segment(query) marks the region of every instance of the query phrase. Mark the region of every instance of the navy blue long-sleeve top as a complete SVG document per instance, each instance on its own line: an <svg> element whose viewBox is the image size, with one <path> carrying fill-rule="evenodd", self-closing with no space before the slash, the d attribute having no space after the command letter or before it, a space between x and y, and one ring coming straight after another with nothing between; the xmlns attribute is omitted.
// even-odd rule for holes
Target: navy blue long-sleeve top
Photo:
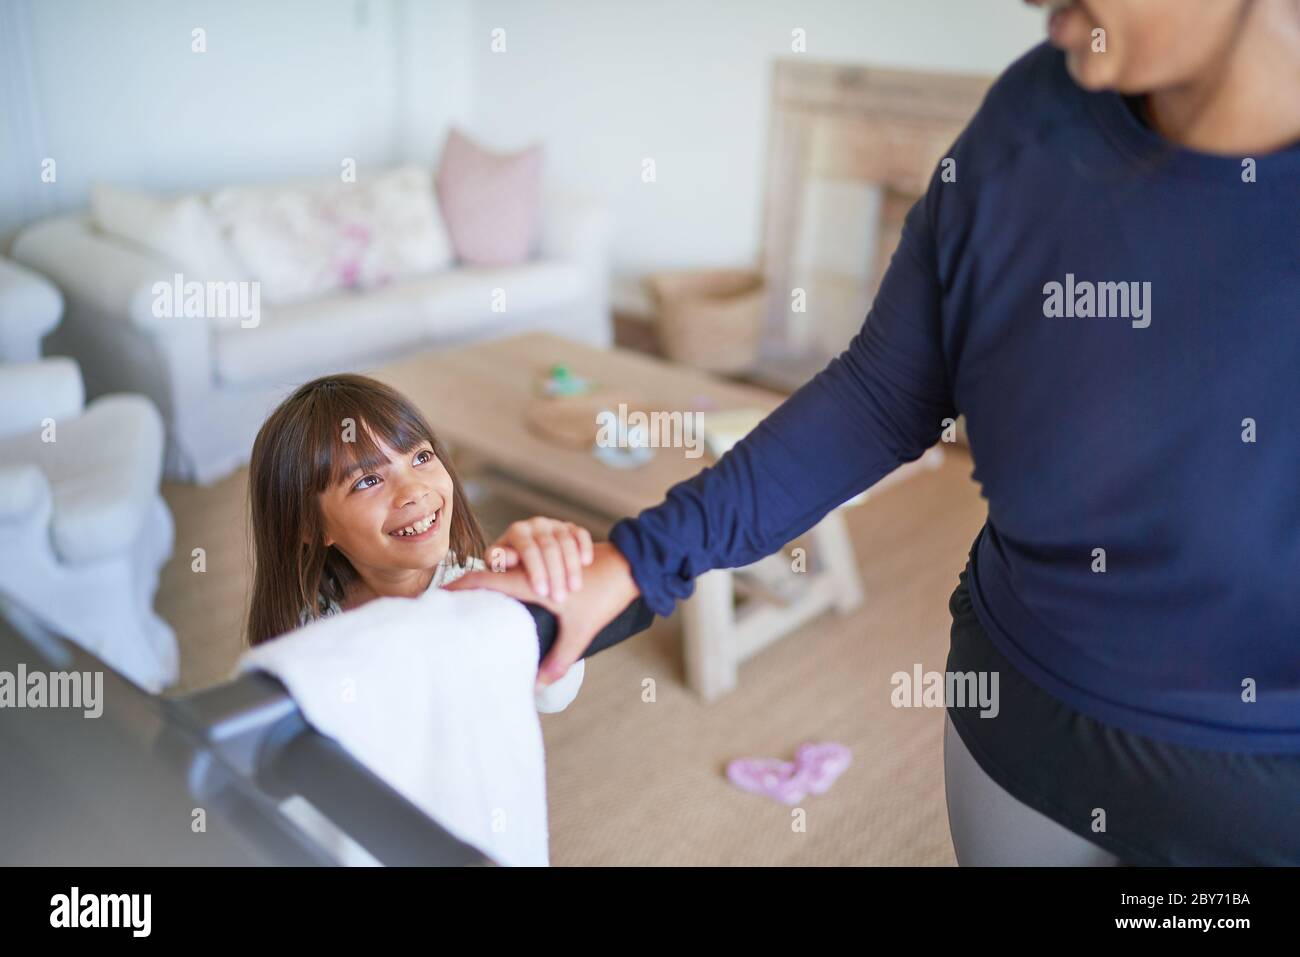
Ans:
<svg viewBox="0 0 1300 957"><path fill-rule="evenodd" d="M1300 752L1300 185L1300 144L1255 158L1216 155L1179 148L1147 127L1116 92L1085 92L1069 78L1061 52L1042 44L1000 76L913 208L865 324L846 350L711 467L671 489L663 502L610 531L651 609L666 615L706 569L745 565L782 547L831 510L939 441L946 420L965 413L976 479L988 501L988 519L971 551L973 609L998 649L1033 681L1075 709L1131 731L1186 744L1251 752Z"/></svg>

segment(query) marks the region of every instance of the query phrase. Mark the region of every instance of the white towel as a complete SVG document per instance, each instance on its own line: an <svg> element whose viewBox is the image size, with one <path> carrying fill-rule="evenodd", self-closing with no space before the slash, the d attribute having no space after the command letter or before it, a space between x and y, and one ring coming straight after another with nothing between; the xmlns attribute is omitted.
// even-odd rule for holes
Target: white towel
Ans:
<svg viewBox="0 0 1300 957"><path fill-rule="evenodd" d="M430 590L416 599L382 598L346 613L328 617L247 651L238 663L237 672L260 668L277 676L292 694L307 720L455 835L504 865L547 866L548 840L543 741L534 690L538 661L538 642L533 620L521 604L496 592ZM349 840L344 863L374 861ZM322 837L333 828L308 827Z"/></svg>
<svg viewBox="0 0 1300 957"><path fill-rule="evenodd" d="M578 694L585 674L585 661L580 659L561 677L537 692L536 697L537 709L543 713L556 713L564 710ZM488 567L481 559L471 559L465 564L456 563L454 552L450 552L437 567L429 588L439 588L456 580L471 571L484 570Z"/></svg>

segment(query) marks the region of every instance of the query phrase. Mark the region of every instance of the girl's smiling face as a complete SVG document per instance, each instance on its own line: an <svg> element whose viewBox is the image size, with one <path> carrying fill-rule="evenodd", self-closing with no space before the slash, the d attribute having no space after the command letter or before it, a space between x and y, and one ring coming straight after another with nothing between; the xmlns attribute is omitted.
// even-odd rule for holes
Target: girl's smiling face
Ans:
<svg viewBox="0 0 1300 957"><path fill-rule="evenodd" d="M453 479L428 442L421 442L408 453L398 452L376 437L376 443L388 460L371 469L357 468L319 495L325 546L337 546L363 578L388 572L422 570L436 566L448 554L453 505Z"/></svg>
<svg viewBox="0 0 1300 957"><path fill-rule="evenodd" d="M256 557L247 625L248 644L257 645L299 627L305 616L314 620L336 606L346 610L382 596L417 598L429 588L439 564L453 554L461 564L483 559L486 542L450 459L418 407L389 385L362 375L341 372L305 382L279 404L263 424L254 443L249 468L249 515Z"/></svg>

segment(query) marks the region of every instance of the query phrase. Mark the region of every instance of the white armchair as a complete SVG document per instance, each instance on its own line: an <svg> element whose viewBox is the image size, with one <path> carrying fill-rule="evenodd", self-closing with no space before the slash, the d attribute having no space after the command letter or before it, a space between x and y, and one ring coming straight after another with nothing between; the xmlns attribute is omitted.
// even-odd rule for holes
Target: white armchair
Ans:
<svg viewBox="0 0 1300 957"><path fill-rule="evenodd" d="M41 357L41 339L57 326L63 310L63 300L57 288L41 275L7 259L0 258L0 362L16 362L31 361Z"/></svg>
<svg viewBox="0 0 1300 957"><path fill-rule="evenodd" d="M158 490L163 452L163 423L150 401L139 395L107 395L83 407L83 385L77 365L66 358L0 366L0 526L0 604L89 649L140 686L155 693L178 678L178 650L172 630L152 609L160 568L172 551L173 520Z"/></svg>

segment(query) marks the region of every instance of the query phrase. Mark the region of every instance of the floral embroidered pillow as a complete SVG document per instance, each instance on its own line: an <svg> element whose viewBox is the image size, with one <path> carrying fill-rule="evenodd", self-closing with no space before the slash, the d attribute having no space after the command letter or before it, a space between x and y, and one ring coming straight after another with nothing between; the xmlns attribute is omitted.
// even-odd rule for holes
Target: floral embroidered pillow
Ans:
<svg viewBox="0 0 1300 957"><path fill-rule="evenodd" d="M209 202L230 246L254 278L260 281L263 302L278 304L307 300L345 289L360 290L445 269L452 263L452 249L435 200L429 173L415 166L358 178L358 183L329 183L227 188L212 195Z"/></svg>

